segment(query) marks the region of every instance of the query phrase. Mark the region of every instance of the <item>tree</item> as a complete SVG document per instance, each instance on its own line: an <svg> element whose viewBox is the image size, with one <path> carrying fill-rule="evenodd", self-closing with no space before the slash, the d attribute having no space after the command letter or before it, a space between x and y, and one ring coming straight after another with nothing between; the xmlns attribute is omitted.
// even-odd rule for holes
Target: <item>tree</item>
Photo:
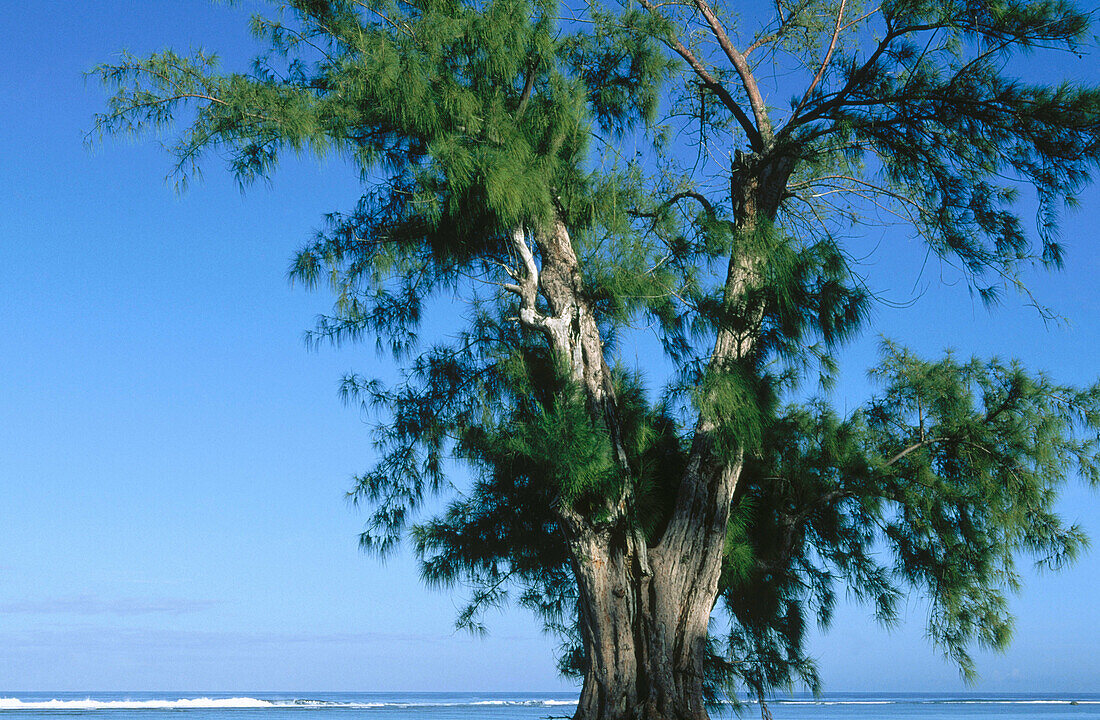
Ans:
<svg viewBox="0 0 1100 720"><path fill-rule="evenodd" d="M1100 386L1075 390L1001 361L923 360L901 347L885 345L880 394L848 417L807 396L806 377L832 374L836 347L863 328L871 299L840 238L867 223L893 219L912 228L989 303L1032 265L1061 266L1056 219L1100 158L1100 89L1079 83L1028 82L1012 75L1020 52L1075 52L1088 31L1088 15L1059 0L890 0L867 8L854 0L785 0L752 9L736 32L731 10L702 1L561 4L543 0L290 0L282 12L252 23L266 50L248 74L222 72L209 54L127 56L94 72L116 91L96 126L106 135L161 129L190 107L173 147L181 180L192 176L205 153L220 152L243 184L269 174L284 151L341 155L359 166L367 192L354 210L329 216L325 230L295 257L289 276L310 286L329 282L337 300L312 337L339 342L374 337L407 363L405 381L392 389L354 375L344 380L346 398L380 410L379 463L358 479L353 496L372 510L362 544L384 554L409 533L429 583L470 582L477 589L458 622L476 629L480 610L511 594L563 637L561 668L584 678L577 718L706 718L706 699L737 682L757 696L795 681L818 684L801 638L811 618L827 623L839 582L889 620L902 593L915 588L930 598L930 636L969 675L973 643L1001 648L1011 634L1005 594L1020 582L1014 564L1025 553L1054 568L1073 558L1086 539L1052 510L1058 488L1076 473L1096 485ZM616 341L642 324L654 330L677 373L666 383L616 357ZM462 305L454 339L422 347L417 327L443 292ZM1032 189L1039 207L1035 244L1024 229L1017 187ZM451 498L444 513L423 519L417 513L430 495ZM472 487L454 485L453 459L475 470Z"/></svg>

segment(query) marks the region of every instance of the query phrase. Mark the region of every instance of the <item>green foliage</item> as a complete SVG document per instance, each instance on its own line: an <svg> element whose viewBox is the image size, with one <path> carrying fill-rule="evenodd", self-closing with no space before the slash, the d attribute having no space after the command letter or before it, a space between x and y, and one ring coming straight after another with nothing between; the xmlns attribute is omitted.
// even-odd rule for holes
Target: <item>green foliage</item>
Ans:
<svg viewBox="0 0 1100 720"><path fill-rule="evenodd" d="M926 361L890 344L875 374L883 394L844 419L823 403L772 408L760 441L746 466L728 533L720 593L733 624L710 660L717 677L742 683L756 696L799 682L818 688L815 666L802 644L810 622L828 626L840 583L854 598L869 603L880 623L893 623L901 597L912 587L930 601L930 637L971 677L974 667L967 648L974 644L1001 649L1012 634L1006 595L1019 587L1016 559L1022 554L1055 569L1073 558L1087 543L1079 527L1064 524L1053 510L1059 487L1076 475L1100 485L1100 385L1080 391L998 362ZM483 388L470 401L483 407L480 418L472 409L454 454L480 470L473 492L452 503L443 516L412 528L427 580L436 584L472 581L476 588L459 624L479 628L479 611L503 601L511 585L522 604L538 612L548 627L567 639L563 662L577 670L577 638L568 614L575 599L567 550L550 511L554 502L569 502L594 514L600 511L599 497L616 494L616 470L604 434L582 409L543 376L552 365L536 353L499 360L476 371ZM659 538L689 451L674 419L659 406L651 409L636 378L618 375L639 522L648 538ZM492 398L484 388L523 388L531 397ZM490 408L507 410L498 420L487 421ZM426 376L423 391L438 383L439 375ZM420 416L439 419L437 405ZM492 377L497 372L516 373L510 378ZM416 427L416 438L432 435Z"/></svg>
<svg viewBox="0 0 1100 720"><path fill-rule="evenodd" d="M934 642L972 678L975 670L968 649L972 644L1002 649L1012 634L1006 594L1020 587L1016 561L1021 554L1032 556L1038 565L1056 569L1074 558L1087 543L1079 526L1064 524L1053 509L1060 488L1074 476L1098 485L1097 451L1100 440L1100 384L1083 390L1057 385L1042 375L1030 375L1017 364L946 359L930 363L892 344L885 345L882 364L873 372L884 392L848 418L840 418L824 404L790 407L777 416L768 433L769 446L748 465L744 488L752 517L743 541L753 548L750 564L728 552L723 599L737 623L729 641L740 658L755 651L762 660L746 679L757 693L801 678L813 686L816 679L801 644L807 617L814 613L821 624L828 625L839 578L855 597L870 604L881 623L896 620L897 601L908 587L918 590L931 604L929 632Z"/></svg>
<svg viewBox="0 0 1100 720"><path fill-rule="evenodd" d="M814 162L844 157L848 167L823 182L830 187L857 186L913 225L943 259L953 259L986 300L996 301L1000 284L1022 287L1017 273L1022 261L1034 258L1049 266L1061 267L1063 253L1055 234L1061 202L1071 200L1094 167L1100 146L1100 89L1070 82L1029 84L1004 71L1012 55L1033 47L1075 50L1086 35L1088 17L1068 3L1051 1L980 3L904 0L882 4L882 25L869 52L848 51L829 78L794 113L781 134L801 149L794 150ZM1042 247L1035 253L1015 206L1018 180L1033 186L1039 198L1038 232ZM857 165L869 157L874 174ZM844 175L855 175L851 185Z"/></svg>
<svg viewBox="0 0 1100 720"><path fill-rule="evenodd" d="M589 10L592 32L571 34L563 44L563 61L584 84L595 121L604 132L623 134L639 121L651 124L655 121L661 99L662 82L672 75L676 66L652 39L665 34L665 21L639 7L616 8L610 12L593 3Z"/></svg>
<svg viewBox="0 0 1100 720"><path fill-rule="evenodd" d="M758 696L794 683L819 684L802 641L811 622L827 625L841 587L870 605L880 622L891 623L903 595L914 590L930 602L930 636L970 676L972 646L1003 647L1012 632L1006 596L1019 585L1019 556L1058 568L1081 552L1086 538L1052 510L1060 487L1075 475L1099 485L1100 386L1079 391L1000 362L926 361L890 344L875 374L882 394L845 418L823 400L789 404L811 371L829 381L838 346L864 328L871 301L842 241L855 225L886 217L904 222L988 300L1015 286L1030 263L1059 267L1058 211L1088 179L1100 156L1100 90L1081 83L1026 83L1006 70L1020 50L1076 50L1088 28L1087 16L1060 0L892 0L874 8L836 0L783 0L741 56L725 29L729 14L704 2L573 7L544 0L291 0L278 18L256 17L252 29L264 50L249 73L224 73L210 53L126 56L93 72L114 91L96 127L103 134L150 133L185 125L170 145L181 182L211 153L223 158L242 185L270 175L284 152L340 156L355 165L368 189L354 209L329 215L324 228L292 261L291 280L332 289L336 302L311 335L315 342L369 339L405 362L403 380L392 388L354 375L343 380L344 399L379 413L376 466L357 479L351 498L369 511L362 546L385 555L410 535L428 584L473 588L458 625L480 630L480 611L513 598L562 638L562 672L583 673L585 660L576 623L576 587L557 511L565 508L657 544L669 522L699 427L720 463L744 462L727 529L719 608L708 651L708 694L738 685ZM611 402L595 402L564 370L544 335L517 321L524 309L514 290L524 271L511 235L516 227L537 235L558 223L568 228L579 265L578 299L595 317L612 374ZM652 330L675 371L655 398L645 385L666 380L615 356L619 337ZM422 345L420 322L445 299L466 314L448 341ZM1038 196L1038 251L1032 247L1016 186L1023 184ZM454 484L456 462L474 470L471 485ZM795 91L786 115L764 102ZM435 517L422 514L432 497L447 503ZM533 310L549 311L545 294Z"/></svg>

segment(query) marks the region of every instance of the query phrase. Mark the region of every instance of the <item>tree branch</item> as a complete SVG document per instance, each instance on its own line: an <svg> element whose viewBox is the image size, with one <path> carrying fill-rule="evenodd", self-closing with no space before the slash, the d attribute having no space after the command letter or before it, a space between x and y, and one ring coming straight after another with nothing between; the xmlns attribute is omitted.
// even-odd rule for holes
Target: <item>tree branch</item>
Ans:
<svg viewBox="0 0 1100 720"><path fill-rule="evenodd" d="M508 271L517 280L517 284L503 284L504 289L517 295L520 300L520 322L528 328L547 331L547 318L537 312L536 308L539 278L539 272L532 252L526 241L526 234L522 225L518 225L512 232L510 238L512 247L522 263L522 270Z"/></svg>
<svg viewBox="0 0 1100 720"><path fill-rule="evenodd" d="M821 80L832 58L842 26L846 0L841 0L837 15L834 29L828 49L819 69L794 111L793 115L796 116L810 99L813 91L817 86Z"/></svg>
<svg viewBox="0 0 1100 720"><path fill-rule="evenodd" d="M757 128L725 86L709 73L702 63L679 39L669 42L672 49L685 60L700 79L705 87L714 93L731 112L748 136L751 147L755 150L763 149L763 138ZM657 14L657 8L648 0L639 0L640 4L653 14Z"/></svg>
<svg viewBox="0 0 1100 720"><path fill-rule="evenodd" d="M894 40L907 34L945 27L945 23L930 23L932 24L914 25L894 29L889 31L869 57L851 76L843 88L823 98L821 103L813 107L804 115L800 117L797 113L793 115L780 132L780 136L787 136L796 128L819 118L829 111L843 105L848 97L859 85L870 70Z"/></svg>
<svg viewBox="0 0 1100 720"><path fill-rule="evenodd" d="M950 438L942 437L936 437L922 440L909 446L896 454L885 463L884 467L889 467L902 459L909 454L927 445L948 440Z"/></svg>
<svg viewBox="0 0 1100 720"><path fill-rule="evenodd" d="M522 116L532 92L536 72L538 68L538 62L536 58L531 64L526 74L524 86L517 106L516 117Z"/></svg>
<svg viewBox="0 0 1100 720"><path fill-rule="evenodd" d="M706 0L694 0L694 3L703 15L722 49L734 67L740 78L744 89L747 95L755 117L757 129L762 139L766 144L770 144L772 137L771 127L767 115L766 107L751 68L743 55L734 47L721 23Z"/></svg>

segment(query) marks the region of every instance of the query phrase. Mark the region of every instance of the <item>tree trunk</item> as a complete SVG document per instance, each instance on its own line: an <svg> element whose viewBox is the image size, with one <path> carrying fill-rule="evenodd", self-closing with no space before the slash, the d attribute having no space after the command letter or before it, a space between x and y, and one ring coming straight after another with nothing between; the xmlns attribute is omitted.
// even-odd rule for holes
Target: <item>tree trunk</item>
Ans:
<svg viewBox="0 0 1100 720"><path fill-rule="evenodd" d="M658 546L642 550L635 535L606 528L598 530L579 527L579 518L568 518L563 524L570 543L579 593L579 611L586 666L576 720L705 720L708 716L704 703L704 661L710 616L717 594L730 502L740 468L740 462L720 468L695 468L684 481L692 483L696 491L689 494L696 511L688 519L668 528Z"/></svg>
<svg viewBox="0 0 1100 720"><path fill-rule="evenodd" d="M633 500L629 483L620 498L610 500L607 515L597 524L566 507L558 508L559 521L569 546L578 590L578 614L584 654L584 680L575 720L708 720L704 699L704 665L710 616L716 600L732 499L742 467L742 452L720 454L714 438L720 419L699 415L689 458L668 523L657 545L648 547L631 514ZM625 472L629 470L619 431L615 394L596 321L583 293L579 266L566 228L559 222L553 231L535 238L543 266L537 269L521 228L514 243L526 269L516 274L521 284L509 288L521 297L521 320L543 332L574 380L586 392L594 415L605 420L611 441ZM784 159L764 161L758 156L738 156L733 175L733 201L737 232L755 232L774 218L791 167ZM741 361L753 351L755 336L719 328L710 364L719 373L724 363ZM731 256L724 292L726 303L733 303L758 277L759 257ZM535 289L544 297L550 312L538 315Z"/></svg>

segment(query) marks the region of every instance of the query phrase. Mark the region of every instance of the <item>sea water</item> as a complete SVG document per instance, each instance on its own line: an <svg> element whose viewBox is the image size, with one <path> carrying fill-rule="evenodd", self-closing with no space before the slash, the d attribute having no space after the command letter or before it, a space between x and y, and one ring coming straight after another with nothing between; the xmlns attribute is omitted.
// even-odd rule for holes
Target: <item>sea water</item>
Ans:
<svg viewBox="0 0 1100 720"><path fill-rule="evenodd" d="M569 718L576 707L576 693L564 692L492 693L123 693L33 693L0 691L0 720L65 720L79 715L84 720L526 720ZM767 701L767 710L775 720L1073 720L1100 720L1100 693L1056 694L897 694L837 693L816 697L798 694ZM760 706L750 702L741 708L740 717L754 720L762 715ZM711 712L715 720L739 717L730 707Z"/></svg>

